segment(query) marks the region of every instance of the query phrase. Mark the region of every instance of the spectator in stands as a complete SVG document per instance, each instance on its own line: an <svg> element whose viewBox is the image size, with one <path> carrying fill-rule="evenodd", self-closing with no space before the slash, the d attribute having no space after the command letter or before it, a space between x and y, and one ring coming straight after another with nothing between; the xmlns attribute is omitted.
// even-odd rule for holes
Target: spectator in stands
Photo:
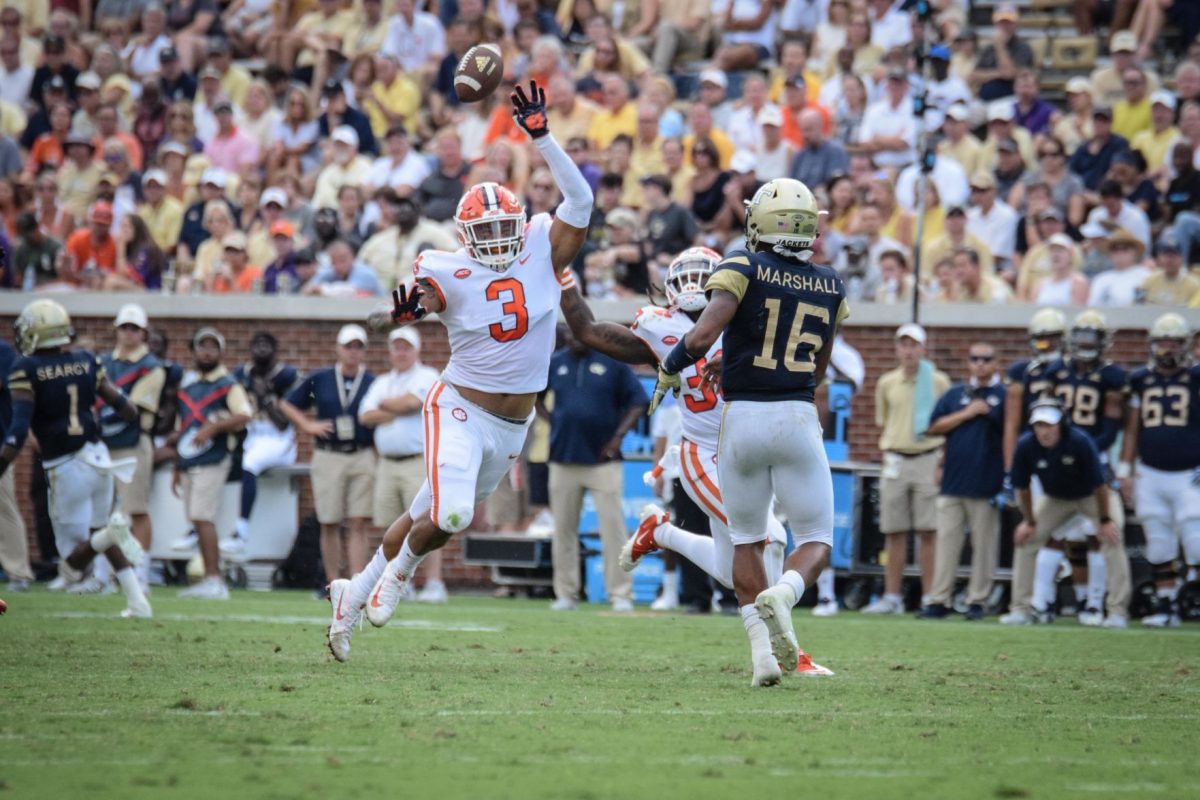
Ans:
<svg viewBox="0 0 1200 800"><path fill-rule="evenodd" d="M371 431L358 421L362 401L375 378L363 364L368 338L362 326L351 324L341 327L337 337L338 361L334 366L311 373L279 403L280 410L299 430L315 438L310 472L315 509L321 528L321 548L327 579L331 581L347 574L343 568L343 544L349 575L365 567L370 554L364 527L371 513L375 464ZM309 417L306 412L312 407L316 417Z"/></svg>
<svg viewBox="0 0 1200 800"><path fill-rule="evenodd" d="M385 193L379 204L381 217L379 231L370 238L358 252L358 259L372 269L384 289L408 282L413 275L413 264L424 249L452 251L458 247L457 240L441 226L433 223L421 215L420 208L414 198L397 196L393 193Z"/></svg>
<svg viewBox="0 0 1200 800"><path fill-rule="evenodd" d="M234 124L234 111L232 102L227 98L220 98L214 101L212 109L217 121L217 132L205 145L204 154L212 165L234 174L243 175L249 170L257 167L260 158L257 142Z"/></svg>
<svg viewBox="0 0 1200 800"><path fill-rule="evenodd" d="M234 435L245 428L253 412L245 391L221 364L225 348L225 339L215 328L203 327L196 331L191 341L194 365L179 387L179 420L173 440L178 455L173 478L173 489L183 500L186 518L190 521L196 536L188 537L176 544L177 549L192 550L198 542L206 576L200 583L180 593L181 598L228 600L229 594L220 570L218 542L215 522L220 513L224 488L229 471Z"/></svg>
<svg viewBox="0 0 1200 800"><path fill-rule="evenodd" d="M20 279L24 285L29 285L30 270L32 270L33 287L38 287L56 281L58 277L56 266L58 255L62 248L62 243L56 238L46 235L39 226L35 214L28 212L23 212L17 217L16 226L17 239L9 263L15 279Z"/></svg>
<svg viewBox="0 0 1200 800"><path fill-rule="evenodd" d="M915 282L904 253L895 249L883 252L879 258L880 284L874 296L874 302L889 304L911 304Z"/></svg>
<svg viewBox="0 0 1200 800"><path fill-rule="evenodd" d="M605 75L600 82L602 87L603 105L592 117L588 132L588 138L597 149L605 149L617 135L624 134L633 137L637 132L637 111L635 106L629 99L629 91L625 80L615 75Z"/></svg>
<svg viewBox="0 0 1200 800"><path fill-rule="evenodd" d="M1085 211L1084 186L1080 178L1067 169L1067 152L1063 143L1053 136L1042 137L1037 147L1037 169L1014 187L1013 191L1009 194L1010 206L1015 209L1024 207L1026 197L1034 183L1040 183L1046 186L1053 204L1072 226L1083 224Z"/></svg>
<svg viewBox="0 0 1200 800"><path fill-rule="evenodd" d="M186 259L178 259L183 263L185 276L190 274L190 280L182 282L182 292L187 290L195 284L202 287L209 285L209 276L217 269L224 255L223 242L225 236L236 230L233 213L227 204L219 200L212 200L204 205L203 220L206 237L197 248L194 260L189 265Z"/></svg>
<svg viewBox="0 0 1200 800"><path fill-rule="evenodd" d="M673 65L679 59L702 57L711 34L712 17L709 3L705 0L679 0L675 2L658 5L659 22L655 33L651 59L654 71L661 74L671 74Z"/></svg>
<svg viewBox="0 0 1200 800"><path fill-rule="evenodd" d="M1066 113L1059 114L1057 120L1053 125L1053 135L1060 140L1067 151L1072 153L1085 141L1092 138L1094 132L1092 120L1093 102L1092 87L1088 80L1080 76L1074 76L1067 81L1065 88L1067 104Z"/></svg>
<svg viewBox="0 0 1200 800"><path fill-rule="evenodd" d="M1018 297L1024 302L1029 302L1035 281L1050 273L1050 266L1047 242L1055 233L1065 233L1066 229L1062 213L1050 203L1048 189L1042 184L1036 183L1031 185L1028 195L1029 201L1026 214L1022 218L1018 231L1017 256L1015 260L1017 268L1016 288Z"/></svg>
<svg viewBox="0 0 1200 800"><path fill-rule="evenodd" d="M1049 132L1055 111L1054 107L1039 96L1039 80L1037 72L1032 69L1022 69L1017 72L1015 82L1016 101L1015 106L1015 122L1035 137Z"/></svg>
<svg viewBox="0 0 1200 800"><path fill-rule="evenodd" d="M1178 141L1171 147L1171 159L1175 177L1171 179L1162 200L1163 206L1163 217L1167 223L1176 223L1181 216L1188 212L1195 213L1200 207L1200 172L1196 169L1193 159L1193 147L1188 141Z"/></svg>
<svg viewBox="0 0 1200 800"><path fill-rule="evenodd" d="M64 102L60 102L50 107L48 114L49 130L39 135L32 145L25 171L28 176L32 178L44 170L55 170L61 166L65 158L65 144L68 137L72 113L69 106Z"/></svg>
<svg viewBox="0 0 1200 800"><path fill-rule="evenodd" d="M896 354L900 365L878 378L875 395L876 423L881 429L879 447L884 452L880 484L880 529L885 538L886 560L884 594L862 610L868 614L901 614L905 611L901 588L909 531L916 531L922 584L922 606L927 605L934 575L937 486L934 479L943 439L928 434L929 419L937 401L950 387L950 379L925 358L926 332L921 326L912 323L901 326L896 333Z"/></svg>
<svg viewBox="0 0 1200 800"><path fill-rule="evenodd" d="M72 131L64 141L65 159L55 175L59 185L59 196L68 212L81 219L86 213L87 206L93 198L103 170L100 164L93 157L95 149L91 138Z"/></svg>
<svg viewBox="0 0 1200 800"><path fill-rule="evenodd" d="M205 282L206 291L217 294L232 293L261 293L263 274L259 267L250 263L247 254L247 241L244 233L235 230L224 235L221 241L224 257L208 275Z"/></svg>
<svg viewBox="0 0 1200 800"><path fill-rule="evenodd" d="M1139 151L1129 150L1114 158L1108 177L1119 184L1125 198L1138 209L1145 213L1152 224L1158 223L1161 211L1159 204L1159 193L1153 182L1146 176L1147 166L1144 158Z"/></svg>
<svg viewBox="0 0 1200 800"><path fill-rule="evenodd" d="M1131 149L1140 153L1145 160L1149 171L1148 176L1160 184L1171 174L1166 163L1170 148L1180 137L1180 131L1174 124L1177 102L1174 95L1164 90L1159 90L1150 96L1150 106L1151 126L1133 136L1130 142Z"/></svg>
<svg viewBox="0 0 1200 800"><path fill-rule="evenodd" d="M747 70L755 68L759 62L770 57L775 41L779 12L776 1L758 2L754 0L730 0L716 26L720 34L721 43L713 58L714 66L723 71ZM714 15L720 13L714 5Z"/></svg>
<svg viewBox="0 0 1200 800"><path fill-rule="evenodd" d="M552 392L550 469L549 478L551 510L554 516L554 610L574 610L580 591L578 531L584 491L590 491L599 516L601 541L605 564L605 588L614 612L632 612L631 580L616 561L626 537L621 501L623 478L620 447L626 433L633 428L648 403L645 392L628 366L584 347L566 331L566 347L556 352L551 361L548 390ZM542 415L548 414L540 403Z"/></svg>
<svg viewBox="0 0 1200 800"><path fill-rule="evenodd" d="M296 270L295 237L295 227L287 220L280 219L271 223L269 230L274 256L264 269L262 279L264 294L289 294L299 289L300 283Z"/></svg>
<svg viewBox="0 0 1200 800"><path fill-rule="evenodd" d="M727 98L728 82L725 73L718 69L709 68L700 73L699 79L698 102L702 103L708 107L711 115L713 127L723 130L732 130L730 124L734 108ZM765 99L765 85L759 86L760 102ZM755 74L754 79L763 84L763 80L761 76ZM747 78L747 83L752 79Z"/></svg>
<svg viewBox="0 0 1200 800"><path fill-rule="evenodd" d="M947 109L943 123L944 136L937 146L937 153L940 159L948 157L958 163L967 175L971 175L983 168L982 154L982 143L971 133L969 123L970 113L967 105L955 104Z"/></svg>
<svg viewBox="0 0 1200 800"><path fill-rule="evenodd" d="M1200 278L1189 273L1184 267L1182 245L1172 231L1167 230L1158 238L1155 263L1157 268L1144 280L1140 290L1140 302L1152 305L1185 306L1200 292Z"/></svg>
<svg viewBox="0 0 1200 800"><path fill-rule="evenodd" d="M1174 75L1175 93L1180 105L1187 102L1195 102L1200 100L1200 65L1193 61L1183 61L1178 64Z"/></svg>
<svg viewBox="0 0 1200 800"><path fill-rule="evenodd" d="M407 130L403 123L396 123L388 129L384 138L385 154L374 161L366 183L373 188L389 187L399 193L413 194L430 172L428 162L418 153L411 148Z"/></svg>
<svg viewBox="0 0 1200 800"><path fill-rule="evenodd" d="M1078 247L1070 237L1060 232L1049 237L1044 246L1048 254L1048 270L1039 277L1034 277L1031 284L1032 288L1029 299L1041 306L1086 305L1089 292L1089 281L1079 270L1082 258Z"/></svg>
<svg viewBox="0 0 1200 800"><path fill-rule="evenodd" d="M1143 254L1148 248L1151 241L1151 225L1146 213L1138 206L1126 199L1124 190L1117 180L1107 179L1100 186L1100 204L1089 213L1086 221L1104 225L1111 230L1119 228L1133 235L1141 242Z"/></svg>
<svg viewBox="0 0 1200 800"><path fill-rule="evenodd" d="M355 259L354 250L344 239L335 239L327 248L328 264L319 269L316 276L305 290L307 293L331 296L362 295L374 296L384 293L377 277L370 267Z"/></svg>
<svg viewBox="0 0 1200 800"><path fill-rule="evenodd" d="M1017 33L1019 12L1014 4L1007 3L994 7L992 19L995 29L994 39L980 51L975 71L969 81L981 100L988 102L1012 96L1015 90L1015 80L1018 69L1034 67L1034 56L1031 48Z"/></svg>
<svg viewBox="0 0 1200 800"><path fill-rule="evenodd" d="M649 277L645 255L638 239L638 218L635 212L626 208L617 208L606 215L604 247L593 251L586 256L584 263L589 296L601 299L613 299L647 294L649 289Z"/></svg>
<svg viewBox="0 0 1200 800"><path fill-rule="evenodd" d="M67 240L66 245L59 253L56 269L61 279L70 284L95 289L100 288L104 273L112 273L116 267L116 246L110 231L113 221L113 213L110 204L98 202L92 205L88 213L88 225L74 232Z"/></svg>
<svg viewBox="0 0 1200 800"><path fill-rule="evenodd" d="M344 125L335 128L331 137L332 143L332 160L318 175L312 201L316 207L333 207L336 203L339 190L346 185L358 185L366 182L371 171L371 162L365 157L358 154L359 138L352 127Z"/></svg>
<svg viewBox="0 0 1200 800"><path fill-rule="evenodd" d="M1108 251L1112 268L1096 276L1092 281L1088 305L1094 307L1131 306L1138 299L1139 291L1152 271L1141 262L1147 249L1141 239L1123 228L1117 228L1108 238Z"/></svg>
<svg viewBox="0 0 1200 800"><path fill-rule="evenodd" d="M847 24L845 46L832 53L825 63L823 77L828 81L840 72L867 75L883 59L884 51L872 42L872 33L869 15L863 10L856 9L851 11Z"/></svg>
<svg viewBox="0 0 1200 800"><path fill-rule="evenodd" d="M154 241L146 224L135 212L124 216L118 224L118 231L115 237L116 253L116 265L114 273L105 277L104 289L112 291L160 291L163 287L163 277L168 267L166 256Z"/></svg>
<svg viewBox="0 0 1200 800"><path fill-rule="evenodd" d="M355 134L354 147L357 152L373 157L378 155L378 147L368 117L348 104L342 84L336 80L327 81L322 90L322 97L325 102L325 110L317 119L319 137L335 137L339 128L350 127Z"/></svg>
<svg viewBox="0 0 1200 800"><path fill-rule="evenodd" d="M688 154L684 147L682 140L678 138L664 140L662 147L664 165L672 181L672 199L686 207L690 207L692 198L692 182L695 175L695 167L689 163ZM603 176L600 183L603 187Z"/></svg>
<svg viewBox="0 0 1200 800"><path fill-rule="evenodd" d="M689 152L694 149L694 145L700 141L706 139L712 143L717 152L718 164L721 169L727 169L734 151L733 145L727 134L715 126L711 111L707 105L697 102L689 106L688 123L692 133L684 138L685 149Z"/></svg>
<svg viewBox="0 0 1200 800"><path fill-rule="evenodd" d="M992 173L980 172L971 177L971 206L967 214L967 230L984 242L1000 274L1015 272L1012 260L1014 256L1018 217L1017 213L997 197L996 182Z"/></svg>
<svg viewBox="0 0 1200 800"><path fill-rule="evenodd" d="M375 448L379 456L374 484L373 521L376 527L386 528L406 512L426 479L425 465L423 461L423 422L421 412L427 394L437 381L440 373L420 363L421 338L414 326L393 329L388 338L391 371L375 380L367 391L359 407L358 418L361 424L374 430ZM426 581L417 599L424 602L445 603L447 595L442 575L442 553L436 550L422 565Z"/></svg>
<svg viewBox="0 0 1200 800"><path fill-rule="evenodd" d="M465 189L465 180L472 167L462 158L461 139L453 130L445 129L438 133L435 143L435 150L438 162L437 169L422 182L418 191L418 198L428 217L433 220L443 222L450 220L454 215L457 204Z"/></svg>
<svg viewBox="0 0 1200 800"><path fill-rule="evenodd" d="M969 529L972 543L971 570L966 599L968 606L966 618L973 621L982 619L991 593L998 552L1001 513L992 501L1001 492L1003 481L1003 464L1000 456L1006 390L1000 379L993 345L979 341L970 346L968 357L969 382L954 385L939 398L931 416L928 433L946 436L944 452L938 470L936 562L929 602L918 615L923 619L941 619L949 615L965 534Z"/></svg>
<svg viewBox="0 0 1200 800"><path fill-rule="evenodd" d="M755 175L764 182L780 175L789 174L797 152L793 145L782 136L783 116L781 110L777 107L766 106L759 115L756 122L761 132L762 144L758 152L758 168ZM819 184L808 184L814 186Z"/></svg>
<svg viewBox="0 0 1200 800"><path fill-rule="evenodd" d="M878 166L897 168L905 166L916 159L916 123L912 113L907 72L902 68L891 68L887 74L884 98L868 107L858 137L856 152L864 152L870 155Z"/></svg>
<svg viewBox="0 0 1200 800"><path fill-rule="evenodd" d="M711 139L697 138L691 149L691 160L695 170L690 186L692 198L691 210L702 230L708 233L723 226L723 220L719 219L724 211L724 196L725 186L731 175L720 167L718 148Z"/></svg>
<svg viewBox="0 0 1200 800"><path fill-rule="evenodd" d="M1139 133L1152 127L1150 101L1147 89L1147 76L1139 67L1132 67L1122 72L1123 98L1113 105L1113 118L1112 131L1127 140L1131 140Z"/></svg>
<svg viewBox="0 0 1200 800"><path fill-rule="evenodd" d="M824 138L823 121L819 113L813 109L805 109L799 116L799 125L804 141L803 145L796 153L790 165L789 175L810 187L815 187L823 184L835 175L845 173L849 166L849 159L845 147L838 141Z"/></svg>
<svg viewBox="0 0 1200 800"><path fill-rule="evenodd" d="M15 483L15 470L8 469L0 477L0 564L7 577L7 589L12 592L26 591L35 578L29 561L28 544L24 520L17 502ZM16 351L6 340L0 340L0 430L6 433L11 421L12 413L8 379L12 367L18 356Z"/></svg>
<svg viewBox="0 0 1200 800"><path fill-rule="evenodd" d="M66 59L66 43L64 38L48 33L42 40L42 63L35 71L30 90L30 98L35 102L41 102L44 110L50 107L49 99L43 93L48 84L54 84L53 88L66 92L64 98L72 103L76 103L76 92L75 83L80 70ZM131 68L136 70L137 65L131 64Z"/></svg>
<svg viewBox="0 0 1200 800"><path fill-rule="evenodd" d="M863 234L848 237L833 260L833 265L845 285L847 296L851 301L868 300L876 295L881 287L882 275L876 258L871 256L869 239ZM863 216L869 226L878 213L874 206L863 206ZM888 248L885 243L883 252L899 252L899 250Z"/></svg>
<svg viewBox="0 0 1200 800"><path fill-rule="evenodd" d="M664 270L678 254L692 245L699 231L696 221L682 206L672 200L670 195L671 187L670 179L661 174L646 176L640 181L645 200L647 238L645 244L651 264L659 270ZM662 284L664 272L651 276L655 284Z"/></svg>
<svg viewBox="0 0 1200 800"><path fill-rule="evenodd" d="M993 174L996 180L996 193L998 197L1010 198L1014 187L1022 183L1028 175L1025 164L1016 141L1012 139L1003 139L997 143L997 161Z"/></svg>
<svg viewBox="0 0 1200 800"><path fill-rule="evenodd" d="M1112 107L1124 99L1126 90L1123 82L1126 72L1131 69L1139 69L1135 53L1138 42L1135 34L1127 30L1122 30L1117 27L1112 35L1109 50L1112 57L1111 65L1096 68L1091 74L1090 81L1093 95L1097 104ZM1160 80L1153 71L1143 71L1146 81L1145 91L1152 93L1160 88Z"/></svg>
<svg viewBox="0 0 1200 800"><path fill-rule="evenodd" d="M858 200L851 179L845 174L831 176L825 184L827 218L830 228L838 234L849 234L857 227L857 212Z"/></svg>
<svg viewBox="0 0 1200 800"><path fill-rule="evenodd" d="M987 135L983 143L980 155L983 170L994 170L998 165L999 142L1010 140L1015 141L1026 164L1035 163L1035 154L1032 137L1026 130L1014 124L1015 116L1015 108L1013 103L1008 101L995 101L987 106Z"/></svg>
<svg viewBox="0 0 1200 800"><path fill-rule="evenodd" d="M954 298L955 302L983 304L1003 304L1011 301L1012 294L1008 284L1000 278L983 272L979 253L967 246L956 251L953 256L954 276L956 291Z"/></svg>

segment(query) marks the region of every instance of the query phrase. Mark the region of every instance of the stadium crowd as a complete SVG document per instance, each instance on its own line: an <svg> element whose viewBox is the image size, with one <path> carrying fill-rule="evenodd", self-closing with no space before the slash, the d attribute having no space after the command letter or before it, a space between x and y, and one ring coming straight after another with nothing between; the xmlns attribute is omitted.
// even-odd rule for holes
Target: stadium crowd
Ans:
<svg viewBox="0 0 1200 800"><path fill-rule="evenodd" d="M725 250L739 246L745 201L766 178L788 175L814 188L827 211L817 257L838 266L854 301L907 302L916 291L928 302L1196 305L1200 279L1188 270L1200 231L1200 50L1190 46L1194 22L1174 3L1186 48L1164 47L1161 16L1118 7L1105 57L1046 77L1014 5L937 1L928 24L887 0L684 1L532 0L185 1L111 0L42 3L7 0L0 12L0 210L6 242L0 267L1 287L232 293L380 294L408 276L421 249L455 247L453 212L465 185L494 179L524 198L529 215L554 208L560 198L548 172L509 116L508 89L533 77L547 87L551 125L596 192L590 241L575 265L590 298L644 296L674 255L693 243ZM453 88L454 68L472 44L497 41L505 53L505 84L482 103L460 105ZM937 157L923 198L917 197L925 127ZM1094 15L1080 11L1074 23L1090 31ZM928 107L920 121L913 113L915 95Z"/></svg>

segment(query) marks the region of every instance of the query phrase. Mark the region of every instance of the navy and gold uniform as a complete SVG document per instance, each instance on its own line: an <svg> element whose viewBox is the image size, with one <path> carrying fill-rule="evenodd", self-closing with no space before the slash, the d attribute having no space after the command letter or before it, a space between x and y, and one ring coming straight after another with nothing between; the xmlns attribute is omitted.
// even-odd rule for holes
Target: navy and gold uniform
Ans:
<svg viewBox="0 0 1200 800"><path fill-rule="evenodd" d="M36 437L43 461L48 465L72 455L88 444L100 441L100 430L94 411L98 397L98 388L106 372L97 356L85 350L38 352L20 358L14 363L9 378L10 391L30 391L35 397L29 426ZM8 444L20 447L10 436Z"/></svg>
<svg viewBox="0 0 1200 800"><path fill-rule="evenodd" d="M1105 413L1106 397L1110 392L1128 393L1127 375L1123 369L1108 361L1084 364L1068 356L1057 360L1046 367L1045 379L1050 385L1046 393L1058 399L1062 404L1072 425L1090 436L1104 460L1108 450L1114 443L1121 426L1121 420L1107 417Z"/></svg>
<svg viewBox="0 0 1200 800"><path fill-rule="evenodd" d="M121 419L114 408L102 405L99 410L99 419L103 440L110 449L127 449L136 446L143 433L149 430L153 425L165 379L165 372L161 361L143 346L127 359L119 358L116 350L101 356L101 363L109 380L138 406L141 412L139 422L127 422Z"/></svg>
<svg viewBox="0 0 1200 800"><path fill-rule="evenodd" d="M1048 394L1053 385L1049 378L1049 367L1052 362L1041 359L1023 359L1013 363L1007 370L1005 382L1010 385L1020 385L1022 389L1022 403L1019 429L1023 430L1027 425L1031 406L1038 398Z"/></svg>
<svg viewBox="0 0 1200 800"><path fill-rule="evenodd" d="M1171 375L1166 375L1154 368L1140 368L1132 373L1129 381L1131 406L1138 410L1140 422L1137 443L1137 455L1140 462L1156 470L1171 471L1193 470L1200 467L1200 365L1195 365L1188 369L1182 369Z"/></svg>
<svg viewBox="0 0 1200 800"><path fill-rule="evenodd" d="M723 289L739 299L739 307L724 335L724 359L722 371L722 390L726 400L782 401L797 400L812 402L817 388L815 361L817 353L834 337L837 326L848 316L844 285L833 268L794 261L775 254L739 252L728 257L719 264L706 284L706 290Z"/></svg>
<svg viewBox="0 0 1200 800"><path fill-rule="evenodd" d="M726 402L718 448L717 467L735 546L766 540L772 496L778 497L787 514L796 543L832 543L832 481L824 449L819 419L813 400L820 379L816 372L817 355L835 338L837 327L849 315L843 285L835 270L771 253L739 252L721 262L707 281L706 291L724 290L737 298L739 305L723 334L722 391Z"/></svg>

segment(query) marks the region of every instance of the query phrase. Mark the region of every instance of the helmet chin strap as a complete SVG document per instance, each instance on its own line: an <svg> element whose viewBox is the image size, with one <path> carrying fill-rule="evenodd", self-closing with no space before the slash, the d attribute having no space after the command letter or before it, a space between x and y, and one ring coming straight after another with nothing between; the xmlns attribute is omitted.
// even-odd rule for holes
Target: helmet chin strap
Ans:
<svg viewBox="0 0 1200 800"><path fill-rule="evenodd" d="M797 250L786 247L781 244L773 244L772 251L780 255L798 260L804 262L810 262L814 255L814 251L811 248L802 250Z"/></svg>

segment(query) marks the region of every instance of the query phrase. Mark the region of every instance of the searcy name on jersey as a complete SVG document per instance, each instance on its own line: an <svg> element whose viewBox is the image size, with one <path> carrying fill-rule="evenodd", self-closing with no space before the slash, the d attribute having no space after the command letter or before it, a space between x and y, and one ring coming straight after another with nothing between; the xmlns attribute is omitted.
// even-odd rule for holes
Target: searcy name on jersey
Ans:
<svg viewBox="0 0 1200 800"><path fill-rule="evenodd" d="M46 381L58 378L84 376L90 373L92 365L90 362L72 362L47 366L36 368L37 381Z"/></svg>
<svg viewBox="0 0 1200 800"><path fill-rule="evenodd" d="M834 279L795 274L761 265L756 265L756 277L758 281L769 282L790 289L798 291L817 292L827 294L838 294Z"/></svg>

